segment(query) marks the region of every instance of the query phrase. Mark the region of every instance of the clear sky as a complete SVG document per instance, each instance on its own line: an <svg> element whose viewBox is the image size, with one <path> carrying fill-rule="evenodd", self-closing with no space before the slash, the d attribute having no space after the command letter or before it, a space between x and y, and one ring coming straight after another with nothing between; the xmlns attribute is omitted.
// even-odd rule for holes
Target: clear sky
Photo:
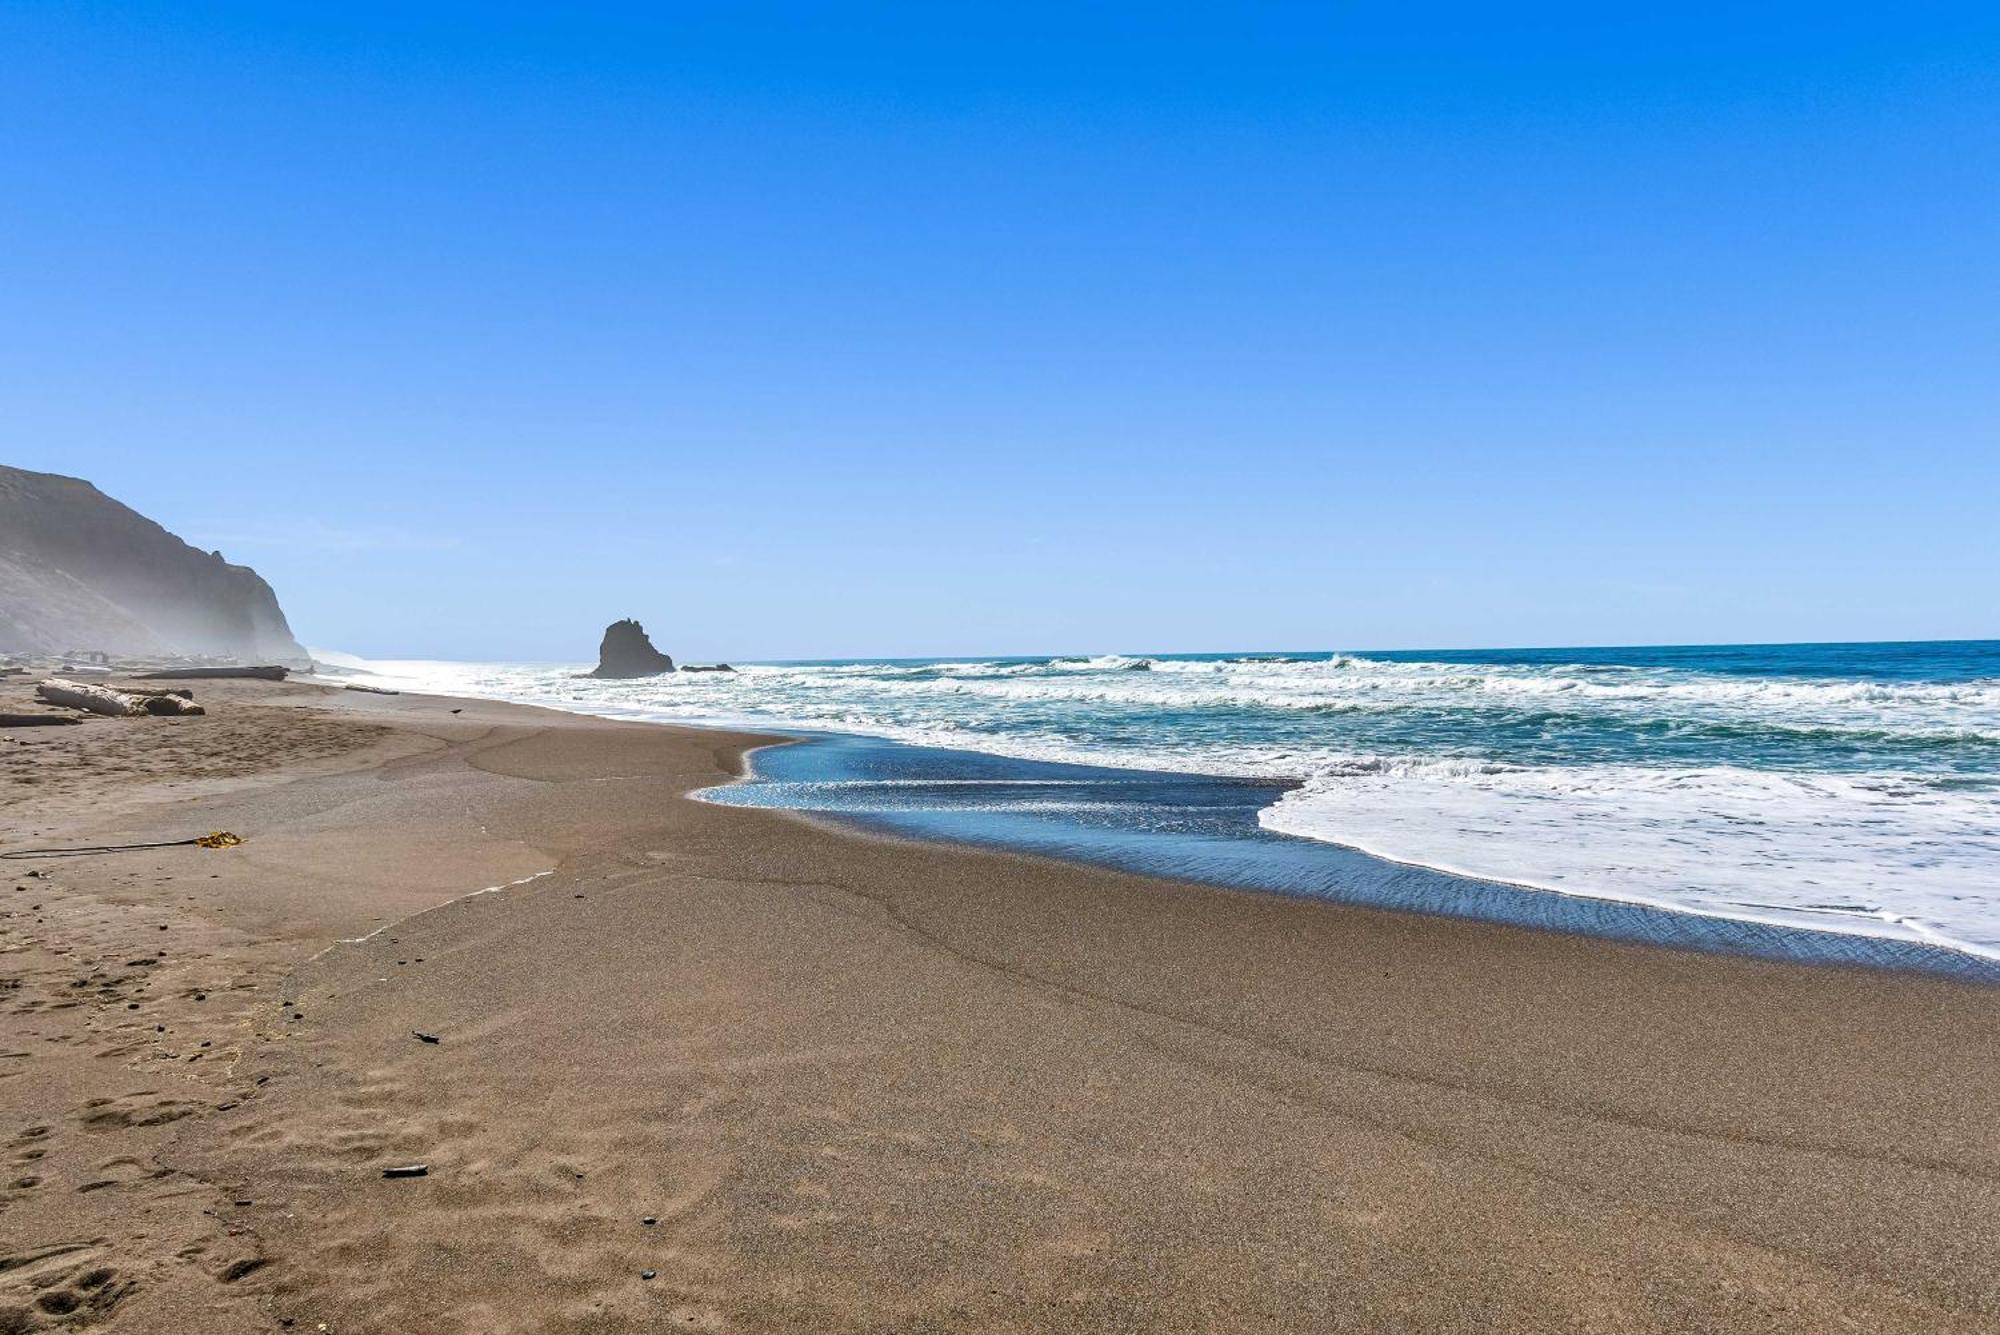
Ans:
<svg viewBox="0 0 2000 1335"><path fill-rule="evenodd" d="M80 474L184 535L265 572L307 643L380 656L582 659L610 618L636 614L683 658L2000 636L2000 5L1180 5L1148 4L865 5L13 4L0 8L0 462Z"/></svg>

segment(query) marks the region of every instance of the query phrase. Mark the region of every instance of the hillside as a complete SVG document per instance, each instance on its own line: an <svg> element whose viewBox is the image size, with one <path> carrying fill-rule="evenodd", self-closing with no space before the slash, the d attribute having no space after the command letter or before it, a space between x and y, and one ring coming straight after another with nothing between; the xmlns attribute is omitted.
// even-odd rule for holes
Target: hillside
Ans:
<svg viewBox="0 0 2000 1335"><path fill-rule="evenodd" d="M97 650L125 656L199 655L266 662L304 663L308 655L294 638L272 589L255 571L196 548L82 480L0 466L0 653L55 654Z"/></svg>

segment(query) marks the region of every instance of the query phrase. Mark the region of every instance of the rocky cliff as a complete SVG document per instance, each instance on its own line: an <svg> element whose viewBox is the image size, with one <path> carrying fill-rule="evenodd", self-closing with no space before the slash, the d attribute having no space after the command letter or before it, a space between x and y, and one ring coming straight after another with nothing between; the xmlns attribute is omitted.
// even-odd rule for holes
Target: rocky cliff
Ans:
<svg viewBox="0 0 2000 1335"><path fill-rule="evenodd" d="M0 466L0 652L50 654L98 650L121 656L205 655L249 661L300 664L307 662L269 585L250 568L229 563L218 553L204 553L82 480Z"/></svg>

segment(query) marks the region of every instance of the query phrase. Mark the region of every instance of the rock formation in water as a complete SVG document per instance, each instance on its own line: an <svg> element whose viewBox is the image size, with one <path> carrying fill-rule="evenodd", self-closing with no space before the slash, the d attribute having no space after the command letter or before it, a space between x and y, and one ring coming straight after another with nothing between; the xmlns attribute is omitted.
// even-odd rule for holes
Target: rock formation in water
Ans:
<svg viewBox="0 0 2000 1335"><path fill-rule="evenodd" d="M309 656L292 634L271 587L250 568L229 563L218 553L202 552L82 480L0 466L0 652L47 655L94 651L122 657L207 656L266 663L307 664Z"/></svg>
<svg viewBox="0 0 2000 1335"><path fill-rule="evenodd" d="M675 671L673 660L656 649L638 621L629 618L612 623L607 627L600 646L598 666L588 675L599 678L629 678L656 675Z"/></svg>

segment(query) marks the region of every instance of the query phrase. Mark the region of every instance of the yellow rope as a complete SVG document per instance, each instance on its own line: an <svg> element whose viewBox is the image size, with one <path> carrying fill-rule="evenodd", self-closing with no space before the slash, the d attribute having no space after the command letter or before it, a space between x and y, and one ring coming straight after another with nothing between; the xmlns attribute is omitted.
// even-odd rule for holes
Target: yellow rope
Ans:
<svg viewBox="0 0 2000 1335"><path fill-rule="evenodd" d="M213 831L206 835L177 840L108 845L20 850L0 853L0 858L9 860L97 854L173 847L194 846L211 849L219 849L237 846L245 842L241 836L227 831Z"/></svg>

